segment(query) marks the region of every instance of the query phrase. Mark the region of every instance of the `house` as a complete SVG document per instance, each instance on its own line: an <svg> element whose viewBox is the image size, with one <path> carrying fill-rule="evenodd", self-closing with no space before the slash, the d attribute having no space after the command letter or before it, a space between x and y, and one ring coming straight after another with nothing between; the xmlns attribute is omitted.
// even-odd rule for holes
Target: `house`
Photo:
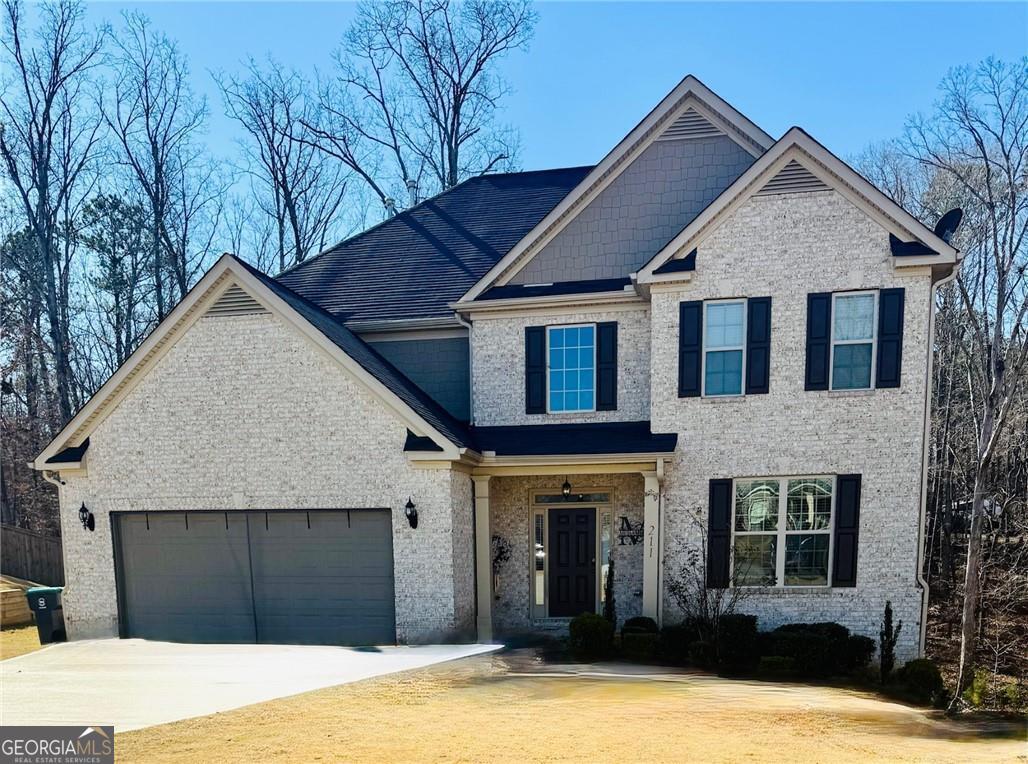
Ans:
<svg viewBox="0 0 1028 764"><path fill-rule="evenodd" d="M474 177L273 278L225 254L32 465L59 484L66 570L65 616L71 638L119 635L186 641L318 643L415 643L563 629L571 615L601 609L609 560L618 619L644 614L668 623L680 617L670 584L691 570L712 587L741 587L743 611L758 614L763 628L796 621L834 621L875 636L887 599L904 623L898 654L910 658L921 650L926 596L920 573L934 292L954 271L959 253L798 127L775 140L693 77L687 77L595 166Z"/></svg>

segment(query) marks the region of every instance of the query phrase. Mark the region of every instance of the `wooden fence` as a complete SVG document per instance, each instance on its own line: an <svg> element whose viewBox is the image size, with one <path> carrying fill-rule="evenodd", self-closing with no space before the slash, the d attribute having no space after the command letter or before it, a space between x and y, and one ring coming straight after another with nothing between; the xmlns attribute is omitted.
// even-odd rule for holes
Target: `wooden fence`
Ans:
<svg viewBox="0 0 1028 764"><path fill-rule="evenodd" d="M64 573L61 537L47 536L35 532L4 524L0 526L0 572L12 576L41 584L58 586L64 584Z"/></svg>

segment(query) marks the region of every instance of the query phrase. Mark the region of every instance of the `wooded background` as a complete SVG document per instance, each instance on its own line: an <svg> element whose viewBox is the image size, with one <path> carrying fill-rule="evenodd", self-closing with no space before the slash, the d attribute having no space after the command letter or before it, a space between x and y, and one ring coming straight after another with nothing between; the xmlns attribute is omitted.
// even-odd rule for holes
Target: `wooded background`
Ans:
<svg viewBox="0 0 1028 764"><path fill-rule="evenodd" d="M176 44L139 13L126 13L109 26L89 25L78 2L52 2L33 7L31 24L20 1L2 0L0 152L5 177L0 193L0 381L0 521L51 536L59 533L55 489L25 466L133 351L222 251L232 251L266 271L277 274L351 233L476 174L517 168L519 132L496 117L508 85L498 76L497 61L525 49L537 19L526 1L402 0L362 4L335 57L334 70L317 78L274 60L247 60L238 72L216 75L223 102L214 106L196 95L188 63ZM930 227L953 206L966 213L954 240L964 257L957 280L941 289L938 297L924 574L932 589L928 652L944 665L955 688L984 682L988 705L1008 703L1028 682L1028 424L1025 274L1028 221L1028 59L954 68L940 84L937 104L930 113L910 115L903 134L869 145L853 166ZM212 156L202 138L211 108L222 108L238 124L242 159Z"/></svg>

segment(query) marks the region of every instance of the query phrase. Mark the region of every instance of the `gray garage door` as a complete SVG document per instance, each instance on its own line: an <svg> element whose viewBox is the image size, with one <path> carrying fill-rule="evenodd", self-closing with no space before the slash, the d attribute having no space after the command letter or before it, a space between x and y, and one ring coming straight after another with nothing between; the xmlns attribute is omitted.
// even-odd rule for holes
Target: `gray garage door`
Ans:
<svg viewBox="0 0 1028 764"><path fill-rule="evenodd" d="M390 514L388 510L354 510L350 511L194 512L127 513L114 516L118 548L118 586L122 631L126 636L185 642L252 642L302 644L389 644L395 641L393 570Z"/></svg>

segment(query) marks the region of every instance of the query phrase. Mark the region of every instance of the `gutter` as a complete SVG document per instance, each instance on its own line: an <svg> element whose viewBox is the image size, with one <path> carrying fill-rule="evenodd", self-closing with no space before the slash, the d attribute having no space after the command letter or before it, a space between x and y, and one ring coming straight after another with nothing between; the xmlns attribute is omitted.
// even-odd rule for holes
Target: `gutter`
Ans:
<svg viewBox="0 0 1028 764"><path fill-rule="evenodd" d="M951 282L956 278L961 261L958 259L947 275L934 281L930 291L930 307L928 323L928 348L929 356L926 368L923 435L922 440L922 478L921 482L918 533L918 550L915 580L922 590L921 622L919 630L918 657L924 656L925 650L929 601L929 585L923 574L926 537L928 474L929 462L929 440L931 432L931 418L932 388L934 373L934 346L936 319L936 297L940 287Z"/></svg>

